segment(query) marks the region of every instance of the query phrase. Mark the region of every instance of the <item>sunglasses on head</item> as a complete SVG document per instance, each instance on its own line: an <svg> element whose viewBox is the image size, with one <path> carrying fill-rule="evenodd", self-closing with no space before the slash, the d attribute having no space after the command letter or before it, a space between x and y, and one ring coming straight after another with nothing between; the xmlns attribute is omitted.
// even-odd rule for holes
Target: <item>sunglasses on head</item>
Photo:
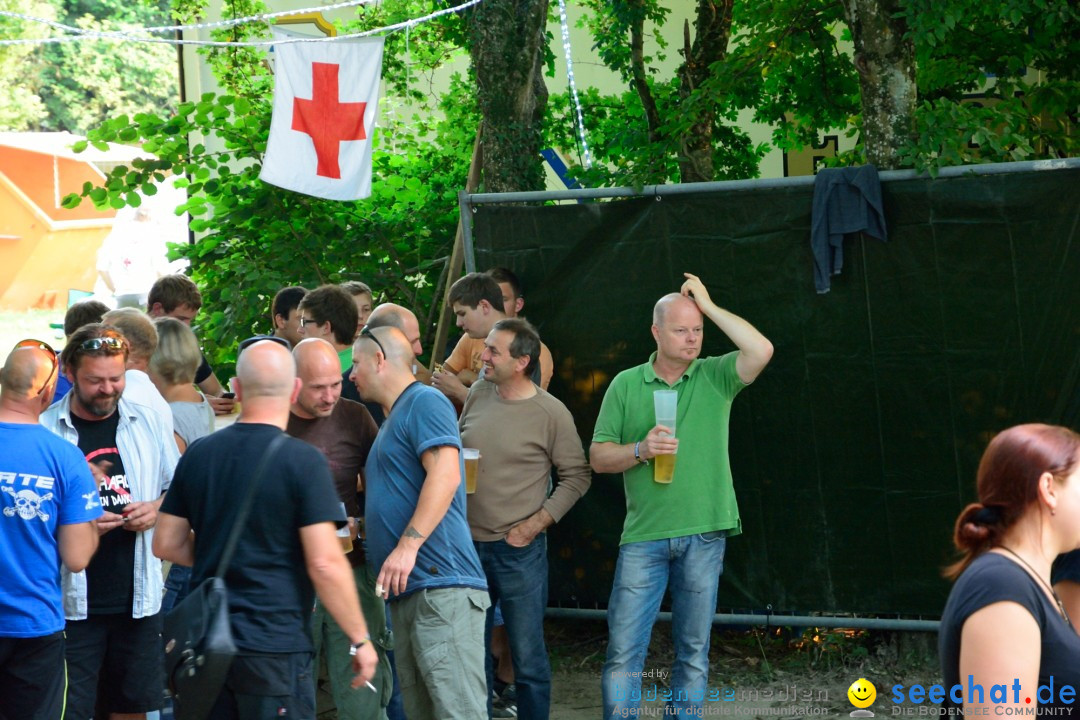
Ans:
<svg viewBox="0 0 1080 720"><path fill-rule="evenodd" d="M258 335L243 340L238 346L238 355L253 344L263 341L270 341L281 345L287 350L293 350L290 342L286 339L272 335Z"/></svg>
<svg viewBox="0 0 1080 720"><path fill-rule="evenodd" d="M370 339L376 344L379 350L386 359L387 354L381 343L366 324L360 331L360 336Z"/></svg>
<svg viewBox="0 0 1080 720"><path fill-rule="evenodd" d="M79 348L86 351L96 351L104 348L116 351L121 351L127 347L126 341L121 338L109 336L102 336L88 339L80 343Z"/></svg>
<svg viewBox="0 0 1080 720"><path fill-rule="evenodd" d="M41 395L49 386L53 378L58 371L59 362L56 351L49 345L42 341L31 339L26 339L17 343L14 349L30 348L35 349L39 349L47 352L51 360L52 366L50 373L42 387L36 394Z"/></svg>

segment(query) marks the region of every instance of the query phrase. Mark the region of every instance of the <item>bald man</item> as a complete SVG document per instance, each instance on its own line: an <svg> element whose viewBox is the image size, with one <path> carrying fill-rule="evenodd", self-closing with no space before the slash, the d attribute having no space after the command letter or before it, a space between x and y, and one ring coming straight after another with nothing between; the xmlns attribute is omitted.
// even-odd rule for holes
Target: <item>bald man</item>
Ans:
<svg viewBox="0 0 1080 720"><path fill-rule="evenodd" d="M366 523L369 563L378 573L376 590L387 599L395 631L395 656L407 718L414 720L488 717L483 645L485 613L490 604L486 583L465 518L465 490L456 415L450 402L435 389L415 381L411 366L415 359L408 336L393 326L371 329L369 323L354 345L353 380L365 398L380 404L388 416L374 443L366 468ZM431 663L432 648L445 649L445 661Z"/></svg>
<svg viewBox="0 0 1080 720"><path fill-rule="evenodd" d="M410 310L394 303L383 303L376 307L368 316L366 325L371 329L382 327L394 327L401 331L408 341L415 357L419 357L423 352L420 327L415 314ZM371 414L377 425L381 426L385 418L378 404L366 401L360 394L354 384L349 379L352 372L351 368L343 374L344 383L342 397L359 402L363 402ZM423 366L413 361L412 366L415 378L426 384L430 383L431 374Z"/></svg>
<svg viewBox="0 0 1080 720"><path fill-rule="evenodd" d="M79 572L88 564L99 542L94 520L102 515L97 489L85 459L79 449L38 425L38 417L51 403L59 373L56 353L44 343L26 340L9 354L0 373L0 562L0 668L0 718L61 717L66 689L64 619L59 568L62 563L71 572Z"/></svg>
<svg viewBox="0 0 1080 720"><path fill-rule="evenodd" d="M316 447L329 461L337 495L350 519L352 550L347 554L364 616L379 654L379 664L372 684L379 690L373 693L366 686L356 690L350 686L352 675L348 637L328 613L324 604L318 600L311 620L316 661L324 651L333 695L339 718L343 720L383 719L392 688L392 677L386 652L393 646L386 629L384 600L375 594L375 575L367 568L362 541L356 540L358 525L363 516L362 471L378 429L368 410L361 404L340 397L343 384L337 352L328 341L309 337L294 347L293 353L302 387L291 407L286 432Z"/></svg>
<svg viewBox="0 0 1080 720"><path fill-rule="evenodd" d="M648 362L617 374L607 389L596 424L590 454L592 468L599 473L623 473L627 512L608 610L609 642L602 683L605 718L640 714L641 673L656 612L669 582L673 589L672 624L676 654L671 674L674 697L667 710L676 716L700 716L707 679L709 642L727 537L741 532L728 458L728 420L733 396L756 379L772 357L772 344L748 322L714 304L701 280L687 272L680 292L663 296L655 305L651 329L657 348ZM736 345L737 350L719 357L700 358L705 315ZM655 422L653 392L661 389L678 391L677 427L666 427ZM655 480L650 461L677 453L673 479Z"/></svg>
<svg viewBox="0 0 1080 720"><path fill-rule="evenodd" d="M287 426L290 408L302 390L291 353L280 343L263 339L242 350L237 365L237 395L243 411L234 425L192 443L180 461L173 484L163 503L153 547L158 557L193 567L193 587L211 578L251 483L259 487L226 575L234 640L241 654L234 663L211 716L256 720L280 716L310 718L315 707L314 668L310 621L316 593L348 639L356 688L373 678L378 660L362 615L351 570L336 536L336 524L344 519L326 458L309 443L285 437L264 476L252 476L268 446Z"/></svg>

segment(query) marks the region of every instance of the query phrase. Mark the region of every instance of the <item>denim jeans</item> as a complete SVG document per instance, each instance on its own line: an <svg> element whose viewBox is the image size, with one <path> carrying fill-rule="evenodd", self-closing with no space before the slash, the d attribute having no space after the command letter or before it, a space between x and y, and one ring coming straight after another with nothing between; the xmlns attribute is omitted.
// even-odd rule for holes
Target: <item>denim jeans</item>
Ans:
<svg viewBox="0 0 1080 720"><path fill-rule="evenodd" d="M548 568L546 534L541 533L525 548L512 547L504 540L474 543L487 579L492 605L487 614L485 633L485 648L490 648L494 617L494 604L499 600L508 635L515 676L518 716L526 720L548 720L550 708L551 673L544 637L544 618L548 588ZM489 704L494 677L492 658L489 651L486 655Z"/></svg>
<svg viewBox="0 0 1080 720"><path fill-rule="evenodd" d="M164 582L165 591L162 601L161 612L167 613L171 610L190 593L191 585L192 567L173 564Z"/></svg>
<svg viewBox="0 0 1080 720"><path fill-rule="evenodd" d="M726 548L726 531L624 544L620 549L608 610L609 642L602 678L604 718L640 714L642 696L641 675L653 628L666 587L671 587L672 633L675 649L675 659L671 674L667 714L683 717L697 717L693 711L702 707L708 680L708 655L713 617L716 611L717 590ZM655 694L665 699L666 690Z"/></svg>

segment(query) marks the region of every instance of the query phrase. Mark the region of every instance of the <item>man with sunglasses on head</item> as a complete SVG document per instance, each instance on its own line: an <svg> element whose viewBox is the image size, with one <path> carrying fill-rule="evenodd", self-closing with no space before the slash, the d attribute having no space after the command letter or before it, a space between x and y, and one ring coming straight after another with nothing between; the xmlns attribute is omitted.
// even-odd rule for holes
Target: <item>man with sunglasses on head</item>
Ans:
<svg viewBox="0 0 1080 720"><path fill-rule="evenodd" d="M169 486L179 457L177 446L158 413L123 398L128 343L120 332L107 325L89 324L74 332L61 355L64 370L73 386L66 398L42 413L41 424L80 449L98 485L98 500L105 514L96 522L101 547L83 572L62 571L69 685L67 700L68 718L90 718L94 712L99 676L104 676L102 705L113 718L140 718L161 707L163 680L160 609L163 586L161 563L152 553L152 535L162 497Z"/></svg>
<svg viewBox="0 0 1080 720"><path fill-rule="evenodd" d="M6 359L0 377L0 576L4 579L0 586L0 718L40 718L52 720L62 716L65 686L64 625L59 569L61 563L71 571L83 570L96 550L99 538L93 521L103 514L91 475L80 451L39 426L38 417L51 402L56 387L58 357L46 343L30 340L19 343Z"/></svg>

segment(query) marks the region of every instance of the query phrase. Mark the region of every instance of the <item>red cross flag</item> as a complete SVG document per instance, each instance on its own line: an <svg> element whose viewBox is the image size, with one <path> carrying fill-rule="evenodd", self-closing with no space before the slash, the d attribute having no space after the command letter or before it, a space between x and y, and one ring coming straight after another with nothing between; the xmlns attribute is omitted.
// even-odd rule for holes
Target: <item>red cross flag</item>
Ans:
<svg viewBox="0 0 1080 720"><path fill-rule="evenodd" d="M356 200L371 195L372 138L377 111L384 39L374 38L357 41L282 44L275 47L275 92L270 134L260 177L263 181L304 194L335 200Z"/></svg>

